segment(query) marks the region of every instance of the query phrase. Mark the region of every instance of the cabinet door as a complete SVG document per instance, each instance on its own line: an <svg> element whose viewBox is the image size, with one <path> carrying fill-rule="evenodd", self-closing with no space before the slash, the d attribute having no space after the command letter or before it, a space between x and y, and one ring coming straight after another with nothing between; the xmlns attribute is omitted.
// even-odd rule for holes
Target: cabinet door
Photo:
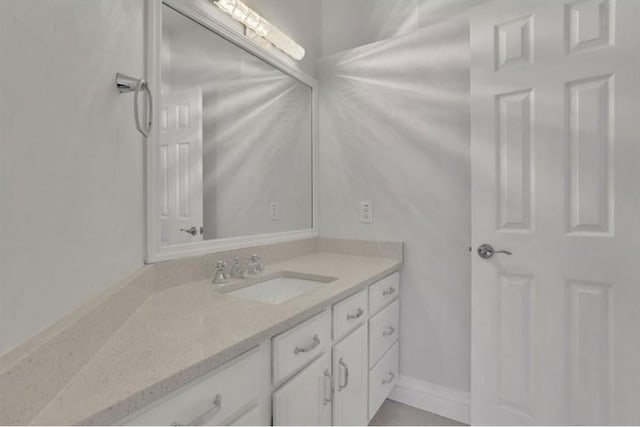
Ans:
<svg viewBox="0 0 640 427"><path fill-rule="evenodd" d="M297 425L301 426L316 425L330 425L332 414L332 397L331 354L325 353L310 365L276 391L273 396L273 407L274 425Z"/></svg>
<svg viewBox="0 0 640 427"><path fill-rule="evenodd" d="M335 380L335 393L333 413L334 425L366 425L368 420L367 416L368 364L366 323L357 329L340 342L334 346L333 355L333 369Z"/></svg>

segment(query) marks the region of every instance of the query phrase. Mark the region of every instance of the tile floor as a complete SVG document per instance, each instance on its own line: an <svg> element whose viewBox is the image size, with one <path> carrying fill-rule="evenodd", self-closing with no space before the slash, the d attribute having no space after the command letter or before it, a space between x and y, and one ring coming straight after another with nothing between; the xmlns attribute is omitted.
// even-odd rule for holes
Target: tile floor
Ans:
<svg viewBox="0 0 640 427"><path fill-rule="evenodd" d="M409 406L390 400L386 400L369 424L372 426L381 426L385 425L392 426L406 426L410 425L417 426L461 426L465 424L425 411Z"/></svg>

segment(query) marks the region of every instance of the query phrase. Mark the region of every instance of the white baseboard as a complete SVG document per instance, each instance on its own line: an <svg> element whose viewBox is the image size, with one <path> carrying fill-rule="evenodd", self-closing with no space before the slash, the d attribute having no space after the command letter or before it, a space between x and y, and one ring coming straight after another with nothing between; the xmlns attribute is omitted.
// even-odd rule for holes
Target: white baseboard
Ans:
<svg viewBox="0 0 640 427"><path fill-rule="evenodd" d="M458 390L438 385L406 376L401 375L392 392L389 397L389 399L458 421L466 424L470 424L470 396L468 392Z"/></svg>

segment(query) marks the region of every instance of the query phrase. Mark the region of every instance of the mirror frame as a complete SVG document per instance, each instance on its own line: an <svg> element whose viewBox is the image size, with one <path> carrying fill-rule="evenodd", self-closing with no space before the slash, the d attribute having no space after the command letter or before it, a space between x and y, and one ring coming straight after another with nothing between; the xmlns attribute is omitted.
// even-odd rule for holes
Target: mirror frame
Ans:
<svg viewBox="0 0 640 427"><path fill-rule="evenodd" d="M311 143L312 169L311 173L312 185L312 227L308 229L207 240L164 246L160 244L159 189L158 181L160 140L158 124L160 115L159 108L154 108L152 129L145 145L146 173L146 263L153 263L185 257L219 252L255 246L317 237L319 234L317 220L318 125L317 114L318 110L317 81L313 77L286 63L276 55L254 44L248 39L232 28L238 24L223 13L209 0L147 0L146 76L156 105L161 98L161 68L162 5L165 4L195 21L216 34L311 88L312 116Z"/></svg>

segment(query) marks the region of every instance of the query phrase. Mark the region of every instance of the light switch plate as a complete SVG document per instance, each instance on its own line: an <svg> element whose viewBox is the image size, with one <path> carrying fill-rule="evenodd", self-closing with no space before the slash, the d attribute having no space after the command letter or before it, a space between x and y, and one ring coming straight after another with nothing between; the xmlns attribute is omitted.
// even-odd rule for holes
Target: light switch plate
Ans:
<svg viewBox="0 0 640 427"><path fill-rule="evenodd" d="M362 201L360 204L360 222L369 224L373 223L373 205L371 201Z"/></svg>
<svg viewBox="0 0 640 427"><path fill-rule="evenodd" d="M276 221L280 220L279 202L271 202L270 207L270 217L272 221Z"/></svg>

